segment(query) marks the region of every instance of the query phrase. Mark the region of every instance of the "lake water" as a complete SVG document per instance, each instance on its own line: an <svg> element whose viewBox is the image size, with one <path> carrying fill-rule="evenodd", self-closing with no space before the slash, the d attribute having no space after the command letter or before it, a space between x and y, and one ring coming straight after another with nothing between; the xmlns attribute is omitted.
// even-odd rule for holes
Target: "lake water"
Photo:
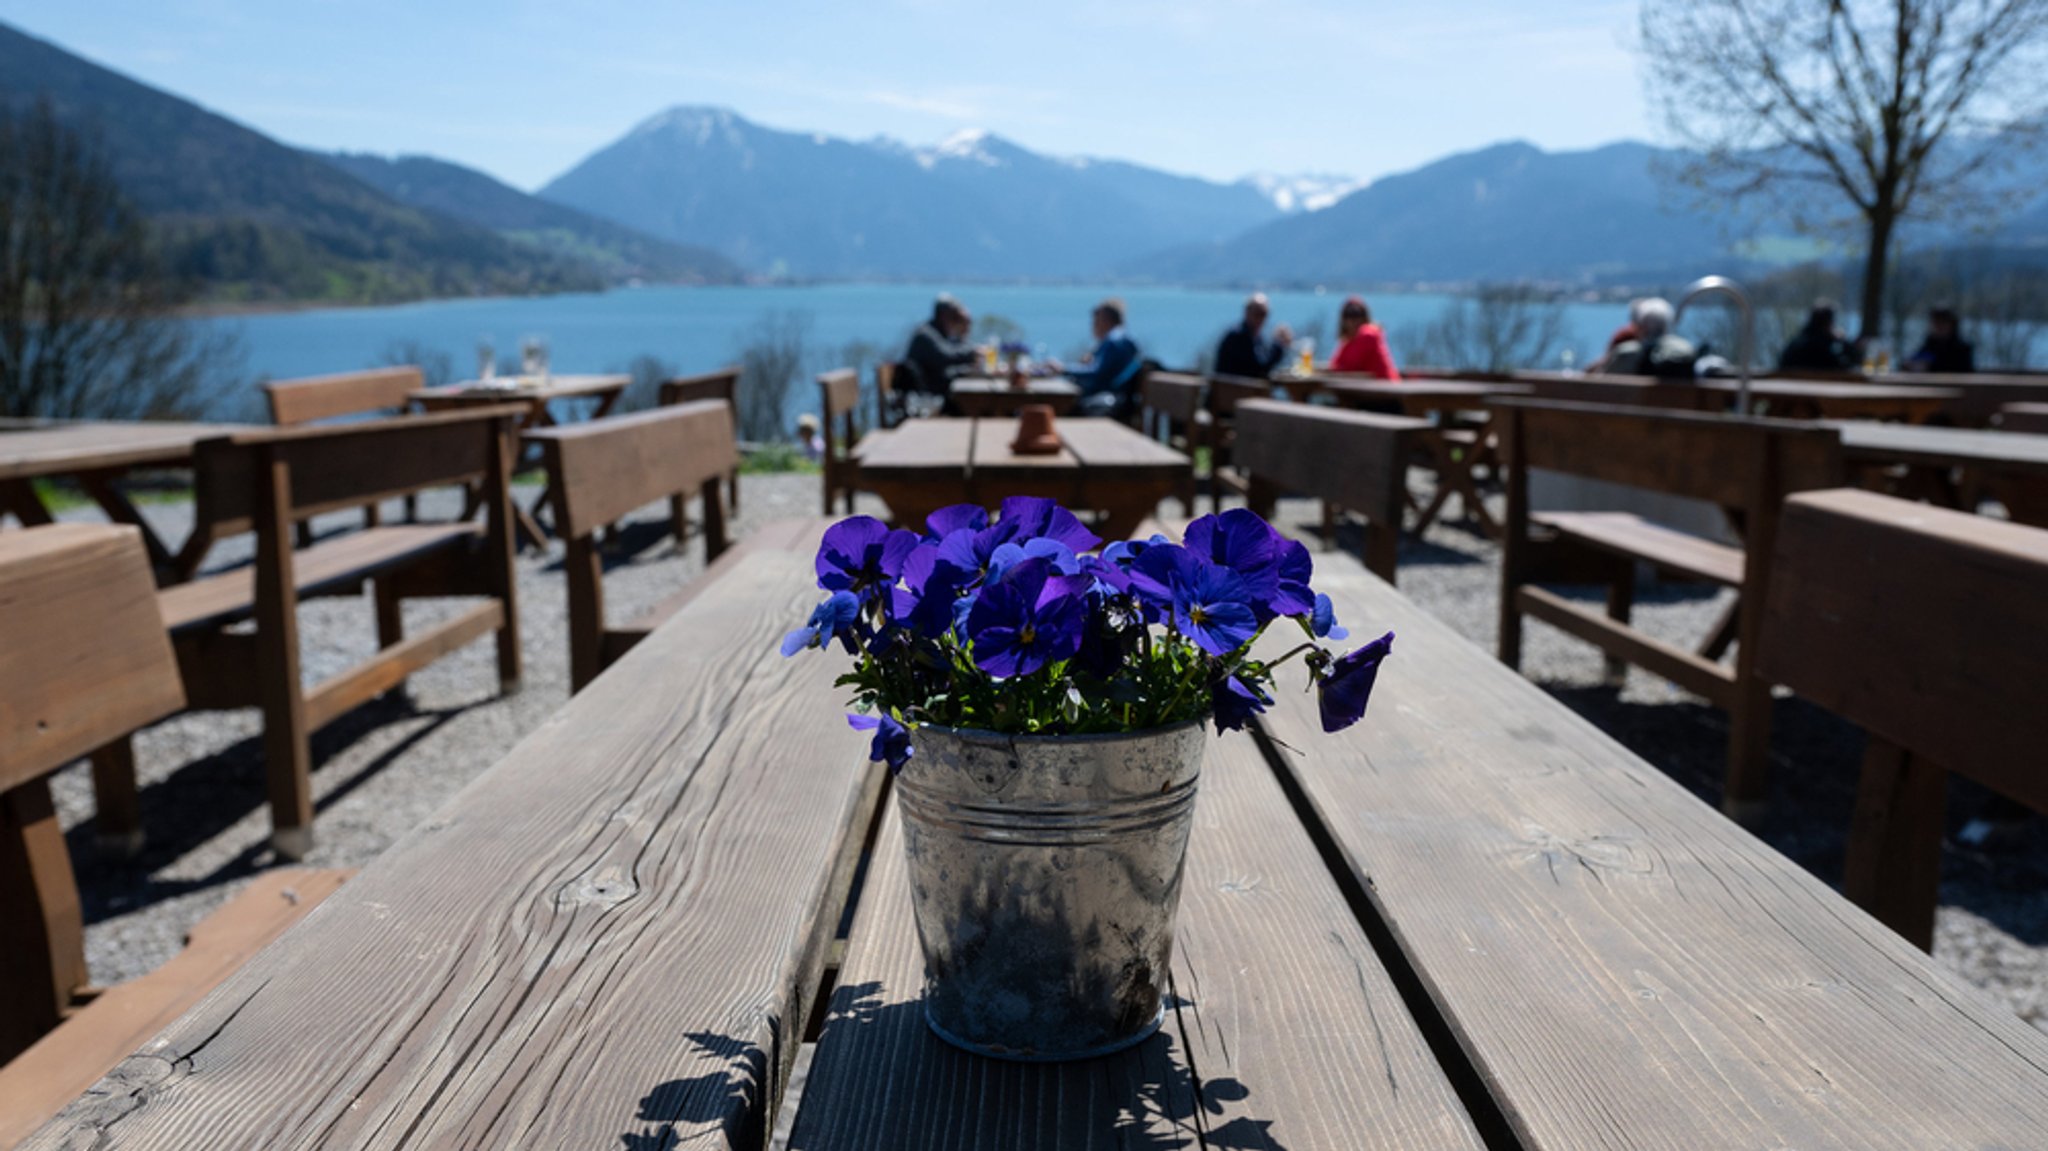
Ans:
<svg viewBox="0 0 2048 1151"><path fill-rule="evenodd" d="M655 287L537 298L447 300L388 307L324 310L209 318L202 323L238 334L250 379L279 379L357 369L386 362L387 355L405 343L446 355L457 379L475 375L478 344L489 341L502 371L516 363L521 340L532 335L546 340L555 372L624 371L637 356L653 355L683 373L709 370L734 361L749 329L778 312L807 318L808 372L839 366L840 352L853 341L871 341L895 355L914 324L928 314L937 285L839 285L800 287ZM1129 329L1148 355L1171 366L1193 365L1235 320L1244 297L1238 292L1171 288L1117 289L1127 304ZM1088 346L1089 312L1105 288L984 286L955 289L978 319L999 315L1021 327L1025 341L1071 361ZM1433 294L1387 294L1371 297L1376 319L1387 328L1398 362L1412 362L1415 341L1451 298ZM1621 304L1569 304L1565 309L1567 339L1579 365L1594 357L1625 316ZM1327 355L1341 294L1271 293L1273 321L1301 330L1320 320L1319 358ZM212 414L220 418L262 418L254 390ZM815 407L815 391L806 384L795 388L789 415Z"/></svg>

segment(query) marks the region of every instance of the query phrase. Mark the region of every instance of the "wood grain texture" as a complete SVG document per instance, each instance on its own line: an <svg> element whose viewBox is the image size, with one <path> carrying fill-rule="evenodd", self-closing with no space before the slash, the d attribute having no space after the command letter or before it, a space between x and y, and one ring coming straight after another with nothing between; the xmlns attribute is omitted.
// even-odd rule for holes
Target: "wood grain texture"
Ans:
<svg viewBox="0 0 2048 1151"><path fill-rule="evenodd" d="M1787 501L1768 601L1760 669L1769 679L1920 756L2042 810L2048 810L2048 776L2039 770L2048 741L2048 710L2041 703L2048 672L2048 531L1846 489L1800 495Z"/></svg>
<svg viewBox="0 0 2048 1151"><path fill-rule="evenodd" d="M1041 405L1051 407L1056 415L1065 415L1074 409L1080 398L1079 387L1064 379L1029 379L1025 388L1015 388L1006 380L971 378L954 379L948 391L948 400L952 408L965 417L1015 420L1022 406Z"/></svg>
<svg viewBox="0 0 2048 1151"><path fill-rule="evenodd" d="M1184 884L1166 1026L1151 1041L1121 1055L1066 1065L1024 1065L968 1056L932 1037L921 1016L922 959L912 921L900 821L893 808L887 815L792 1138L795 1149L1156 1148L1479 1148L1481 1142L1334 881L1251 738L1236 734L1213 741L1205 764Z"/></svg>
<svg viewBox="0 0 2048 1151"><path fill-rule="evenodd" d="M155 588L138 530L108 525L62 524L0 533L0 683L0 793L45 775L184 706L171 647L155 607Z"/></svg>
<svg viewBox="0 0 2048 1151"><path fill-rule="evenodd" d="M1360 512L1376 522L1400 524L1405 494L1408 459L1430 425L1419 419L1345 411L1265 400L1242 403L1238 406L1235 462L1255 476L1267 478L1286 488Z"/></svg>
<svg viewBox="0 0 2048 1151"><path fill-rule="evenodd" d="M776 640L817 598L808 554L756 551L357 878L29 1141L32 1148L108 1139L124 1147L671 1146L759 1146L819 975L834 916L826 914L845 839L863 826L874 777L863 765L865 742L844 727L831 659L781 659Z"/></svg>
<svg viewBox="0 0 2048 1151"><path fill-rule="evenodd" d="M409 402L410 393L422 386L423 378L418 366L395 367L263 383L273 424L288 426L368 412L403 409Z"/></svg>
<svg viewBox="0 0 2048 1151"><path fill-rule="evenodd" d="M1283 759L1525 1147L1581 1151L1609 1148L1979 1149L2037 1147L2048 1128L2048 1040L1562 706L1343 558L1318 556L1317 580L1355 636L1390 628L1399 634L1364 722L1341 738L1321 736L1312 697L1282 691L1263 726L1302 754Z"/></svg>
<svg viewBox="0 0 2048 1151"><path fill-rule="evenodd" d="M354 871L277 868L261 873L230 901L191 929L183 949L151 973L105 990L18 1057L0 1066L0 1148L11 1148L181 1014L335 890Z"/></svg>

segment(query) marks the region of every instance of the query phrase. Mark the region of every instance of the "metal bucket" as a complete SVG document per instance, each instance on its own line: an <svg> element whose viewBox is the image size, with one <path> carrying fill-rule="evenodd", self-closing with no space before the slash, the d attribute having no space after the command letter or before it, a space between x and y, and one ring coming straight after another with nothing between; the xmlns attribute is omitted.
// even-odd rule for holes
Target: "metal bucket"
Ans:
<svg viewBox="0 0 2048 1151"><path fill-rule="evenodd" d="M894 786L904 825L915 917L926 961L925 1014L932 1031L957 1047L998 1058L1035 1061L1082 1059L1134 1046L1158 1030L1205 731L1199 721L1151 731L1099 736L1016 736L929 727L914 729L914 754Z"/></svg>

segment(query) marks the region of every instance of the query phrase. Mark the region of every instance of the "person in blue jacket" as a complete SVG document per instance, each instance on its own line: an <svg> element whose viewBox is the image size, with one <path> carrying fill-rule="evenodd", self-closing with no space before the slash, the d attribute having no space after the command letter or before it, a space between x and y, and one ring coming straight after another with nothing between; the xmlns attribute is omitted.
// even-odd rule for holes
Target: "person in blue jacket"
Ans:
<svg viewBox="0 0 2048 1151"><path fill-rule="evenodd" d="M1092 332L1098 343L1084 365L1066 369L1065 375L1080 388L1079 415L1112 416L1125 407L1143 365L1138 346L1126 332L1123 302L1113 298L1099 303L1092 312Z"/></svg>

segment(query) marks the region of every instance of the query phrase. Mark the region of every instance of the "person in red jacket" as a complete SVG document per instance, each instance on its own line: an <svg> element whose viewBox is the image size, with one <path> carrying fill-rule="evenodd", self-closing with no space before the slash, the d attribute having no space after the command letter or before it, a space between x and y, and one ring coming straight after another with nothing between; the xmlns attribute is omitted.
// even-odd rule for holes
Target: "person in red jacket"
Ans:
<svg viewBox="0 0 2048 1151"><path fill-rule="evenodd" d="M1329 365L1330 371L1363 373L1383 380L1398 381L1401 377L1396 367L1383 330L1371 320L1370 310L1363 298L1355 295L1346 299L1341 307L1338 332L1340 344Z"/></svg>

